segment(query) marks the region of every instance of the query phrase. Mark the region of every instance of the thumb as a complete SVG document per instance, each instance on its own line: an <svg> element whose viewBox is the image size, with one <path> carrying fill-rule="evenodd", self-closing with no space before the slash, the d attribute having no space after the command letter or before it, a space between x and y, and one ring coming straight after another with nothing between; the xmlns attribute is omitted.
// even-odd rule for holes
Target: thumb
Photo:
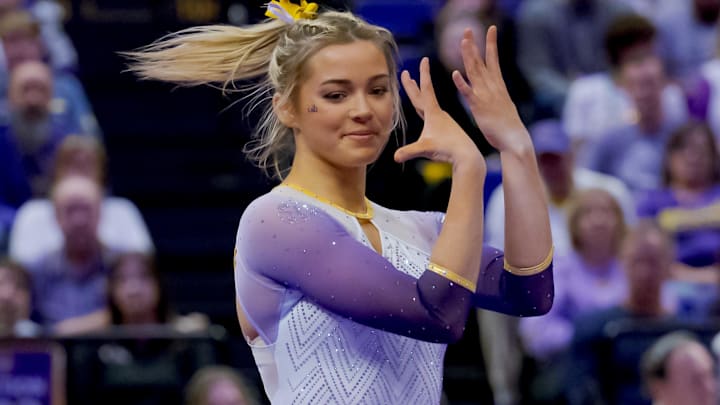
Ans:
<svg viewBox="0 0 720 405"><path fill-rule="evenodd" d="M422 157L428 157L431 153L427 143L420 140L417 141L412 143L404 146L398 149L394 154L394 158L397 163L402 163L415 158Z"/></svg>

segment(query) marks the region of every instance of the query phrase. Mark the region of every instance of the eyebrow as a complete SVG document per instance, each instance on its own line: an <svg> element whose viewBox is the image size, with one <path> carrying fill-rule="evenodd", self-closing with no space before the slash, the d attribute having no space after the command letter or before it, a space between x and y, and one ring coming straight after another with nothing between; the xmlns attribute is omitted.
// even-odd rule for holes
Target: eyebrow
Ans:
<svg viewBox="0 0 720 405"><path fill-rule="evenodd" d="M345 79L330 79L325 81L324 80L321 84L321 85L330 84L335 84L346 85L351 84L351 80ZM374 76L373 76L367 81L371 82L379 79L383 79L385 78L389 79L389 74L379 74Z"/></svg>

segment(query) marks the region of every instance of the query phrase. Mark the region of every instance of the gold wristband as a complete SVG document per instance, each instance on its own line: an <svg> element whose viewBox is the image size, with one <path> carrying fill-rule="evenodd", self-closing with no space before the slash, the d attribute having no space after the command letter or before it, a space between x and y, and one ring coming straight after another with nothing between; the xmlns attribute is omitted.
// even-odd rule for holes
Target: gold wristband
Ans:
<svg viewBox="0 0 720 405"><path fill-rule="evenodd" d="M429 270L467 289L473 293L475 293L476 289L476 283L474 283L462 276L456 273L451 271L444 267L432 262L429 262L427 268Z"/></svg>
<svg viewBox="0 0 720 405"><path fill-rule="evenodd" d="M509 272L516 275L523 276L530 276L541 272L548 268L553 259L554 248L552 245L549 253L543 261L537 265L530 267L516 267L509 264L506 257L504 259L504 269Z"/></svg>

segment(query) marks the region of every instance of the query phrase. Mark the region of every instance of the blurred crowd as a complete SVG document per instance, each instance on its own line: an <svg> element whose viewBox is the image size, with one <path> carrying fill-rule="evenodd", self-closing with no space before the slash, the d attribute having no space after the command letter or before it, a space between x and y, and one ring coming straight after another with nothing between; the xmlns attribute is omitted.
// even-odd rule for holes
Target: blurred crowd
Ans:
<svg viewBox="0 0 720 405"><path fill-rule="evenodd" d="M498 156L480 135L449 74L463 70L458 42L465 28L471 27L481 45L488 26L498 26L500 60L508 89L530 133L546 188L555 250L555 302L550 314L536 318L513 318L481 310L477 314L480 344L495 404L715 404L718 400L715 355L707 338L693 333L720 319L720 45L720 0L423 0L412 6L432 9L432 28L423 27L424 38L398 36L405 69L415 70L418 52L430 54L432 75L440 103L475 138L490 167L486 197L486 242L502 248L504 237L503 195ZM208 331L213 321L202 313L177 313L164 288L153 241L140 209L131 200L115 195L108 179L105 140L78 74L78 54L64 28L63 8L54 0L0 0L0 319L0 336L26 337L87 335L125 326L162 326L178 334ZM207 361L193 362L206 368L177 366L189 404L235 404L260 398L235 370ZM422 161L402 169L393 207L444 210L449 190L449 166ZM86 357L119 375L143 376L141 362L167 357L151 347L140 345L129 347L101 347ZM348 5L367 17L399 3L388 0L357 0ZM640 326L673 332L624 347L627 336L638 336ZM407 142L420 133L422 121L407 107ZM112 372L85 376L99 386L112 383ZM379 190L394 180L377 178L368 191ZM186 348L175 348L174 362L187 355Z"/></svg>

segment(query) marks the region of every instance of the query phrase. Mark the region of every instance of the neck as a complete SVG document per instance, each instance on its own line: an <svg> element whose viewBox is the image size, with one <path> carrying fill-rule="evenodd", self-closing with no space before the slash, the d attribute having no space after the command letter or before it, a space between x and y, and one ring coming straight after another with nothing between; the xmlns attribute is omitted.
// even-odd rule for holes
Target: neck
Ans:
<svg viewBox="0 0 720 405"><path fill-rule="evenodd" d="M312 165L297 160L284 182L297 185L350 211L357 212L363 212L367 209L365 200L366 182L366 167L347 169L342 169L324 164Z"/></svg>
<svg viewBox="0 0 720 405"><path fill-rule="evenodd" d="M159 323L157 316L153 313L149 312L145 313L134 314L123 316L123 325L138 325L155 324Z"/></svg>
<svg viewBox="0 0 720 405"><path fill-rule="evenodd" d="M663 311L660 298L660 293L659 289L648 286L643 286L643 291L641 292L631 291L628 298L625 303L625 308L636 315L645 316L659 316L663 314Z"/></svg>
<svg viewBox="0 0 720 405"><path fill-rule="evenodd" d="M93 245L93 247L73 248L66 245L65 251L66 257L69 263L75 266L79 267L83 267L89 265L92 261L96 259L99 254L99 250L98 245Z"/></svg>
<svg viewBox="0 0 720 405"><path fill-rule="evenodd" d="M593 246L592 248L588 247L582 248L579 252L584 262L588 264L595 269L603 269L607 270L612 261L614 257L611 247L601 247Z"/></svg>
<svg viewBox="0 0 720 405"><path fill-rule="evenodd" d="M685 197L692 197L705 191L712 186L710 182L699 179L695 179L685 182L675 182L671 184L671 188L677 193L680 194L680 198Z"/></svg>
<svg viewBox="0 0 720 405"><path fill-rule="evenodd" d="M638 124L644 133L649 134L654 134L659 131L662 125L662 113L659 111L655 111L651 113L650 112L641 114L639 118Z"/></svg>

